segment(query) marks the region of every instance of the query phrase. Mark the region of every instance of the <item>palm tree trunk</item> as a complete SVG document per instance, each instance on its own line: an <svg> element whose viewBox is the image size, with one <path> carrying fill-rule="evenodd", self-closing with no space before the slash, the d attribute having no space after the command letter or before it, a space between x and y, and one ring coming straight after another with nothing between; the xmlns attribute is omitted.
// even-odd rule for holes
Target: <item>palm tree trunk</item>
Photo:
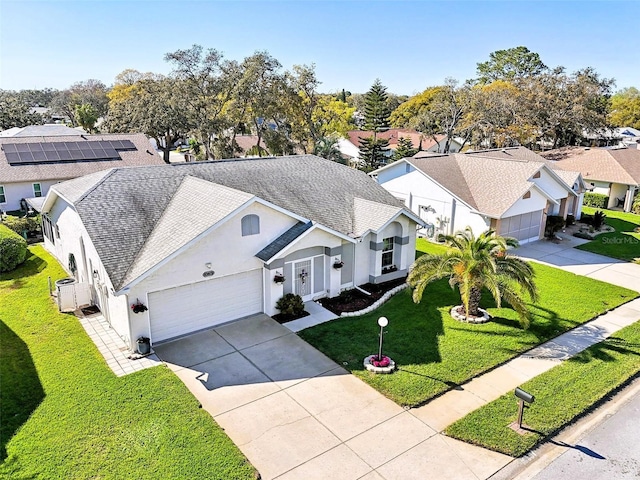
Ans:
<svg viewBox="0 0 640 480"><path fill-rule="evenodd" d="M479 317L481 314L479 310L479 306L481 298L481 289L476 287L472 287L469 294L469 306L468 311L464 313L467 316Z"/></svg>

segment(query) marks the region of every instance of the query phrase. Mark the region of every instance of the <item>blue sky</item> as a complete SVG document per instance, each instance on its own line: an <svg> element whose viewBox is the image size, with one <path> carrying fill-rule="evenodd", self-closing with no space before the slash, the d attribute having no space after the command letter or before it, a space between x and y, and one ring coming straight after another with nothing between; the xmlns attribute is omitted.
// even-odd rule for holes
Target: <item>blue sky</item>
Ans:
<svg viewBox="0 0 640 480"><path fill-rule="evenodd" d="M536 52L548 66L564 65L570 72L591 65L604 77L614 77L618 88L640 85L638 1L405 1L401 0L285 1L201 1L104 0L65 1L0 0L0 88L16 90L30 88L65 88L77 81L95 78L110 86L117 74L127 68L169 74L170 66L162 59L165 53L197 44L222 51L226 58L240 60L258 50L266 50L288 69L295 64L315 64L322 91L331 92L344 88L353 92L365 92L377 77L395 94L415 94L450 77L463 81L474 76L477 62L485 61L492 51L523 45Z"/></svg>

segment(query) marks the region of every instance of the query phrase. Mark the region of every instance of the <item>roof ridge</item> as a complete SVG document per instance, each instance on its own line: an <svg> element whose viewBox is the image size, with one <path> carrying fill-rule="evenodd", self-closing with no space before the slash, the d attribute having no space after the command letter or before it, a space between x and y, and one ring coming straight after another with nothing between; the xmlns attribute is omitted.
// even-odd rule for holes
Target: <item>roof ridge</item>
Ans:
<svg viewBox="0 0 640 480"><path fill-rule="evenodd" d="M74 206L79 203L83 200L109 177L114 174L115 171L122 167L114 167L107 170L107 173L103 175L101 179L97 181L94 185L90 187L74 202ZM98 173L103 173L101 172L95 172ZM81 178L83 177L78 177Z"/></svg>

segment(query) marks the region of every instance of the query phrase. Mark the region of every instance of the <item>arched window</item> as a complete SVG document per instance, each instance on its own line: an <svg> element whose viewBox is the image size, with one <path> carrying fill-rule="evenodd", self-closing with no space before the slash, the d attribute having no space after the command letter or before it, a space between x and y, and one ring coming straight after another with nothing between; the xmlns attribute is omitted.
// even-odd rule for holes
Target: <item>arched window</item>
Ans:
<svg viewBox="0 0 640 480"><path fill-rule="evenodd" d="M246 236L258 234L260 233L260 221L258 215L252 214L243 217L241 221L242 236Z"/></svg>

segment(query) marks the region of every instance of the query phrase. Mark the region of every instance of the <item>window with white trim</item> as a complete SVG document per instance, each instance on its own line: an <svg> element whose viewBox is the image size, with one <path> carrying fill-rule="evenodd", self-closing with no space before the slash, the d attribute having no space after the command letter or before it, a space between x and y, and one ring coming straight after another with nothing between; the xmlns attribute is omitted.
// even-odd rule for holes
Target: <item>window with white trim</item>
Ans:
<svg viewBox="0 0 640 480"><path fill-rule="evenodd" d="M39 183L33 183L33 189L34 197L42 197L42 193L41 184Z"/></svg>
<svg viewBox="0 0 640 480"><path fill-rule="evenodd" d="M394 237L383 238L382 259L382 268L391 267L393 264Z"/></svg>
<svg viewBox="0 0 640 480"><path fill-rule="evenodd" d="M6 198L5 193L4 186L0 185L0 204L5 203L6 203Z"/></svg>
<svg viewBox="0 0 640 480"><path fill-rule="evenodd" d="M260 221L258 215L252 214L244 216L241 220L241 224L242 236L255 235L260 233Z"/></svg>

